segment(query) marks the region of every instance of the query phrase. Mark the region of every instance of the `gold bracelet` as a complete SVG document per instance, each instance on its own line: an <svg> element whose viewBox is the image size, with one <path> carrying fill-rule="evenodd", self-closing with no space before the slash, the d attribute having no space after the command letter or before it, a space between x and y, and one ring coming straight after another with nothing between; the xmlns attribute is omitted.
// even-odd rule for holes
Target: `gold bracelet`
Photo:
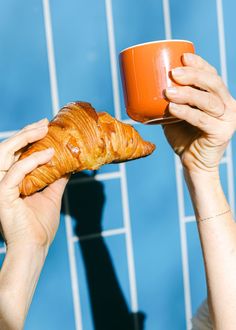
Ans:
<svg viewBox="0 0 236 330"><path fill-rule="evenodd" d="M197 223L203 222L210 219L213 219L228 213L231 212L231 209L229 209L225 211L224 212L217 214L214 216L209 217L205 218L201 218L195 221L199 222Z"/></svg>

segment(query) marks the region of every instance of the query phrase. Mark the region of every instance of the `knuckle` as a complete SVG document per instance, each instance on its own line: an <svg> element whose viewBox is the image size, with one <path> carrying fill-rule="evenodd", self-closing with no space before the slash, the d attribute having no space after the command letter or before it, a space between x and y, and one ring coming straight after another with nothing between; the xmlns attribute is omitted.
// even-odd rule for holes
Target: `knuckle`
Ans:
<svg viewBox="0 0 236 330"><path fill-rule="evenodd" d="M218 72L216 68L212 66L210 66L210 70L213 74L218 75Z"/></svg>
<svg viewBox="0 0 236 330"><path fill-rule="evenodd" d="M219 111L216 112L219 112L220 110L220 106L219 101L215 96L210 93L208 93L207 107L207 111L208 110L214 111L219 110Z"/></svg>
<svg viewBox="0 0 236 330"><path fill-rule="evenodd" d="M199 126L204 127L208 126L209 120L208 115L206 115L206 114L202 112L199 116L198 121Z"/></svg>
<svg viewBox="0 0 236 330"><path fill-rule="evenodd" d="M14 172L20 173L23 173L26 166L27 161L28 163L27 158L20 160L15 163L12 167L11 170L14 174Z"/></svg>
<svg viewBox="0 0 236 330"><path fill-rule="evenodd" d="M15 172L19 172L19 170L21 170L23 166L23 160L21 160L16 163L11 167L11 171L14 173Z"/></svg>
<svg viewBox="0 0 236 330"><path fill-rule="evenodd" d="M222 88L223 84L223 82L220 76L216 75L215 77L214 75L214 78L212 82L213 86L216 90L220 90L218 89Z"/></svg>

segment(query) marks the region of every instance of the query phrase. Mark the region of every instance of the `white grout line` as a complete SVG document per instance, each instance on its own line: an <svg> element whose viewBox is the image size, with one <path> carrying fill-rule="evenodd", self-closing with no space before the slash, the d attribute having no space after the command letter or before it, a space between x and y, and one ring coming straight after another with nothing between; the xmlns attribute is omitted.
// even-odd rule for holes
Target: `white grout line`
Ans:
<svg viewBox="0 0 236 330"><path fill-rule="evenodd" d="M175 167L177 188L178 206L179 221L180 233L180 237L182 257L182 263L183 277L184 287L185 309L185 313L187 329L188 330L192 328L191 320L192 316L191 298L190 283L189 272L188 255L187 238L185 221L185 217L184 212L185 214L184 197L183 186L182 177L183 179L182 172L182 167L179 159L175 154ZM170 10L169 5L169 0L163 0L163 10L165 29L165 35L166 39L172 39L171 26Z"/></svg>
<svg viewBox="0 0 236 330"><path fill-rule="evenodd" d="M224 24L223 9L222 4L222 0L216 0L217 14L218 32L219 42L220 58L221 70L221 74L222 78L226 85L227 85L228 78L227 75L227 67L225 41Z"/></svg>
<svg viewBox="0 0 236 330"><path fill-rule="evenodd" d="M56 115L59 109L59 102L58 91L57 80L56 69L55 60L54 49L53 40L52 29L51 18L49 0L42 0L43 2L44 19L45 25L45 29L47 46L47 50L49 69L50 80L51 96L52 100L53 114Z"/></svg>
<svg viewBox="0 0 236 330"><path fill-rule="evenodd" d="M114 34L114 25L113 21L112 4L111 0L105 0L106 11L107 25L108 36L109 46L110 55L111 71L112 78L113 94L114 105L115 111L115 115L116 119L121 120L120 106L119 87L118 71L117 67L116 50Z"/></svg>
<svg viewBox="0 0 236 330"><path fill-rule="evenodd" d="M226 85L228 85L227 68L226 49L225 42L224 21L223 9L222 0L216 0L217 13L218 33L219 40L220 56L221 70L221 74L222 78ZM235 206L234 185L234 179L232 153L232 145L231 143L228 145L227 152L228 165L227 170L228 174L227 178L228 188L229 203L231 207L233 214L235 214Z"/></svg>
<svg viewBox="0 0 236 330"><path fill-rule="evenodd" d="M139 125L140 123L135 121L131 119L126 119L122 120L123 123L131 125Z"/></svg>
<svg viewBox="0 0 236 330"><path fill-rule="evenodd" d="M72 220L70 214L68 198L68 194L64 193L65 217L66 230L67 238L67 242L69 255L70 269L71 281L73 296L74 312L75 316L75 320L76 330L82 330L83 328L82 323L82 319L81 306L79 296L79 289L78 276L76 267L75 248L74 244L73 235Z"/></svg>
<svg viewBox="0 0 236 330"><path fill-rule="evenodd" d="M5 132L0 132L0 139L6 139L17 133L19 131L3 131Z"/></svg>
<svg viewBox="0 0 236 330"><path fill-rule="evenodd" d="M65 221L67 240L69 259L71 280L73 300L74 308L75 322L76 330L82 330L82 317L80 301L79 296L79 288L77 272L76 265L75 253L73 241L72 221L69 212L68 196L66 192L64 195L65 209L66 213L65 217ZM47 45L48 59L51 89L52 106L53 110L53 114L56 115L59 109L59 105L58 90L56 72L54 50L53 43L52 26L51 21L50 8L48 0L42 0L43 2L44 20Z"/></svg>
<svg viewBox="0 0 236 330"><path fill-rule="evenodd" d="M184 222L187 223L195 222L196 221L196 217L193 215L189 215L191 216L185 216L184 218Z"/></svg>
<svg viewBox="0 0 236 330"><path fill-rule="evenodd" d="M134 315L134 326L135 330L139 330L138 316L137 318L138 307L138 303L136 282L135 267L134 263L133 246L130 220L130 216L127 183L125 163L119 165L121 173L121 186L122 198L123 214L124 222L127 234L126 235L126 247L127 253L128 271L130 287L131 303L131 308ZM107 25L110 54L111 69L112 75L113 95L115 110L115 115L118 120L122 119L121 118L121 113L120 100L118 78L118 71L116 59L116 51L114 29L113 19L112 4L111 0L105 0L106 8Z"/></svg>
<svg viewBox="0 0 236 330"><path fill-rule="evenodd" d="M228 157L228 155L225 156L221 159L220 164L227 164L229 160ZM227 154L227 151L226 152Z"/></svg>
<svg viewBox="0 0 236 330"><path fill-rule="evenodd" d="M179 157L175 155L176 180L177 185L178 207L179 218L180 234L181 241L182 261L183 277L184 285L185 307L185 315L186 319L187 329L188 330L192 329L191 318L192 318L191 295L190 287L189 270L188 259L187 236L185 222L185 218L184 211L185 213L184 198L183 186L182 177L183 179L182 173L179 169L180 163Z"/></svg>
<svg viewBox="0 0 236 330"><path fill-rule="evenodd" d="M169 40L172 39L172 35L171 30L172 32L171 25L171 21L169 5L169 0L164 0L162 1L163 11L164 18L165 30L165 38Z"/></svg>
<svg viewBox="0 0 236 330"><path fill-rule="evenodd" d="M119 235L127 233L125 228L119 228L117 229L113 229L107 230L97 233L86 235L80 237L76 236L73 237L73 242L84 241L99 238L103 237L107 237Z"/></svg>
<svg viewBox="0 0 236 330"><path fill-rule="evenodd" d="M121 175L120 172L110 172L108 173L101 173L94 176L91 175L87 177L78 178L73 180L73 179L68 183L71 185L85 183L91 182L95 180L98 181L105 181L113 179L120 179Z"/></svg>
<svg viewBox="0 0 236 330"><path fill-rule="evenodd" d="M6 252L6 248L5 243L3 247L0 247L0 254L5 254Z"/></svg>
<svg viewBox="0 0 236 330"><path fill-rule="evenodd" d="M124 163L120 163L121 177L121 182L122 200L123 212L124 224L127 231L126 239L127 259L128 261L129 277L131 293L131 298L132 312L137 314L138 310L138 302L136 282L135 266L134 262L133 245L131 227L131 223L129 206L128 191L127 185L126 168ZM138 320L136 318L135 320L135 329L138 330L139 328Z"/></svg>

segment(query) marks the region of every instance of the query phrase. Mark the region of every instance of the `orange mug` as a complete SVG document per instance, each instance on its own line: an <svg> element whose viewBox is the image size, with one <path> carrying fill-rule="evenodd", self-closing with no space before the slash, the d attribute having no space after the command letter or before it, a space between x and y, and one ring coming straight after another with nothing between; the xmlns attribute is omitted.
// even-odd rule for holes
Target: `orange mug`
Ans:
<svg viewBox="0 0 236 330"><path fill-rule="evenodd" d="M124 49L120 54L120 68L127 115L136 121L148 124L173 123L180 120L175 118L168 113L168 101L165 97L164 90L169 87L178 85L171 79L170 72L175 67L183 66L181 59L183 53L194 53L194 46L192 42L183 40L162 40L137 45Z"/></svg>

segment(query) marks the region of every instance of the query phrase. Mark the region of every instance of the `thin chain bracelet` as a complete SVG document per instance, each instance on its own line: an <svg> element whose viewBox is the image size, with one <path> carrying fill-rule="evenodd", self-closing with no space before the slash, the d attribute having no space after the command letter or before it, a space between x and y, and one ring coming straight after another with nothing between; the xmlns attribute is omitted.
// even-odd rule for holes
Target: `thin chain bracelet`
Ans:
<svg viewBox="0 0 236 330"><path fill-rule="evenodd" d="M229 209L225 211L214 216L209 217L205 218L201 218L195 221L199 222L197 223L203 222L207 220L213 219L228 213L231 212L231 209Z"/></svg>

